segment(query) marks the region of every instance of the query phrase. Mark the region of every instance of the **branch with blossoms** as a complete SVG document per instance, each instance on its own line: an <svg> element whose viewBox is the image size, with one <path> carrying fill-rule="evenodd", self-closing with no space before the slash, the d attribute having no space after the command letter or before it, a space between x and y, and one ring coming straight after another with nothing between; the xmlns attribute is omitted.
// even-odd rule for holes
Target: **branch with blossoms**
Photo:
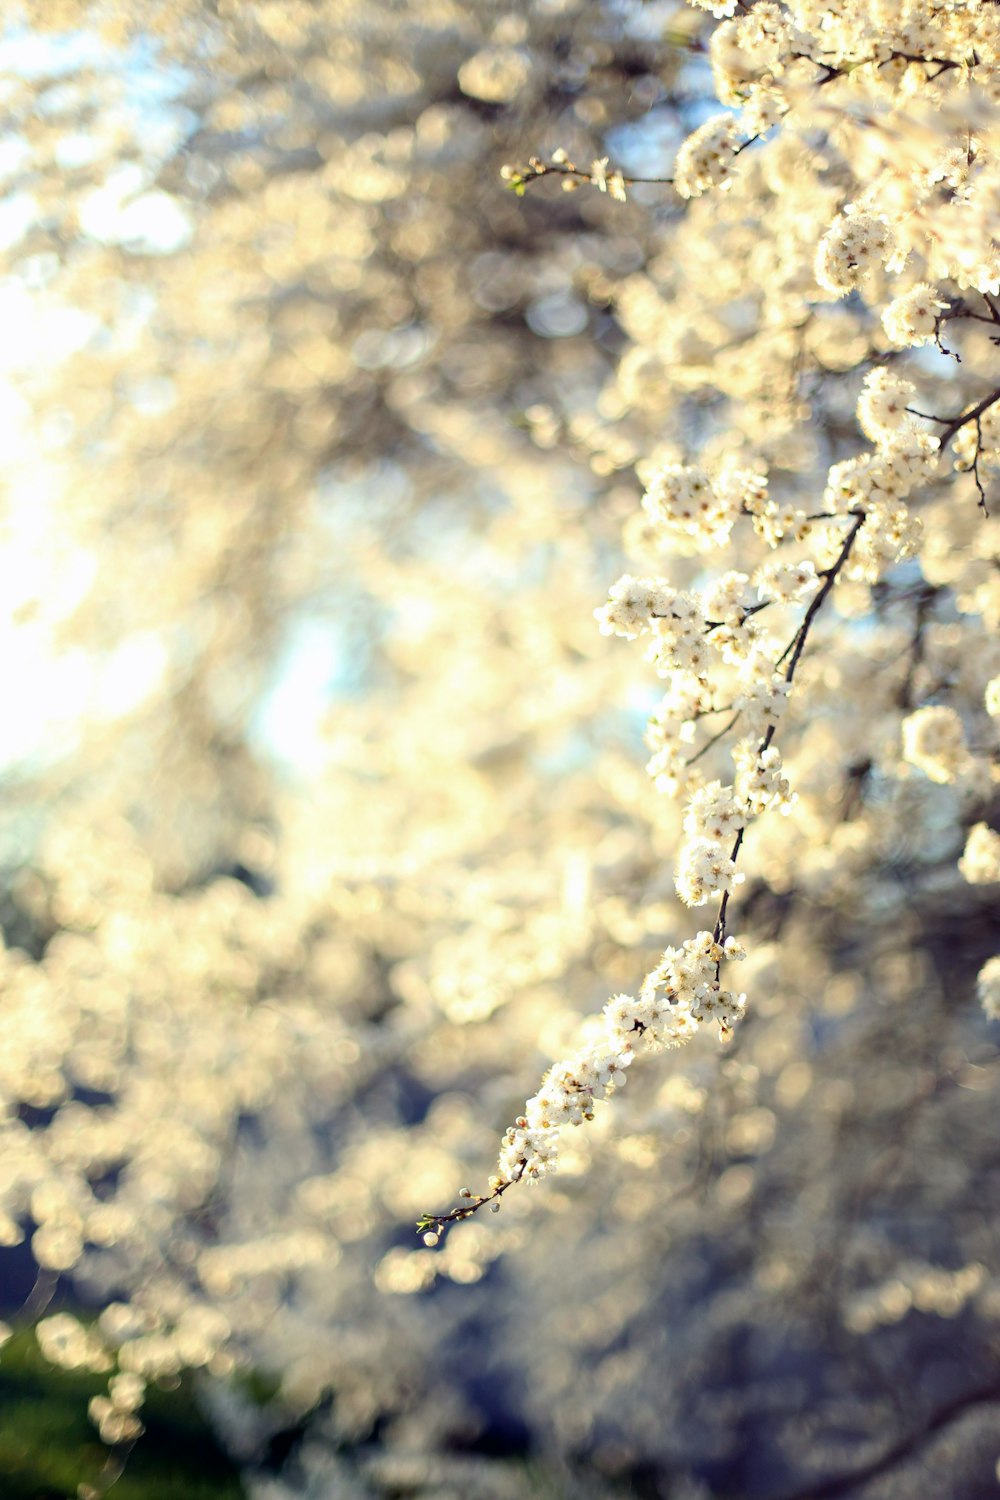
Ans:
<svg viewBox="0 0 1000 1500"><path fill-rule="evenodd" d="M644 177L627 175L617 168L609 169L609 158L595 159L588 170L577 167L562 148L557 148L548 161L533 155L525 166L506 164L500 170L501 177L517 196L524 196L530 185L550 177L559 177L564 191L574 191L587 183L620 202L627 201L626 187L643 184L673 186L681 197L689 198L728 180L732 166L739 155L760 138L760 132L753 132L741 141L736 122L729 116L714 118L694 132L683 144L677 154L673 175L666 177Z"/></svg>
<svg viewBox="0 0 1000 1500"><path fill-rule="evenodd" d="M689 1042L709 1019L717 1023L721 1042L727 1042L745 1012L746 996L722 987L722 963L742 959L746 950L726 933L730 898L744 878L736 868L749 820L770 806L788 804L789 790L774 741L780 707L789 694L812 627L852 553L868 515L858 508L850 512L852 523L832 564L819 573L804 565L783 565L784 577L774 568L760 586L786 602L818 583L800 624L774 668L762 699L771 699L769 719L756 746L740 745L733 754L739 768L735 788L712 781L691 794L684 829L693 839L683 848L677 874L678 892L688 905L700 905L717 894L719 902L714 928L664 952L659 964L645 977L638 996L613 995L602 1011L603 1034L548 1071L541 1088L504 1136L497 1172L489 1179L489 1192L477 1195L463 1187L460 1206L444 1214L425 1213L416 1224L428 1248L436 1246L447 1229L486 1208L499 1213L501 1199L516 1183L537 1181L556 1170L560 1127L594 1120L595 1104L624 1085L638 1042L650 1050L674 1049ZM719 632L752 631L752 617L773 600L718 611L737 623L695 617L691 599L658 580L636 580L626 576L612 589L609 604L595 612L604 630L633 639L647 628L672 641L676 659L700 662L706 622L710 639ZM727 833L735 839L727 857L722 842ZM701 605L721 603L718 593Z"/></svg>
<svg viewBox="0 0 1000 1500"><path fill-rule="evenodd" d="M525 166L506 164L501 168L500 176L517 196L524 196L529 186L546 178L556 177L560 179L563 191L571 193L587 183L620 202L627 201L626 187L641 184L672 185L673 177L640 177L627 175L617 168L609 170L609 158L594 159L589 169L582 169L573 164L564 150L558 147L547 162L533 155Z"/></svg>
<svg viewBox="0 0 1000 1500"><path fill-rule="evenodd" d="M773 499L761 460L719 459L712 469L668 463L655 474L643 498L649 544L687 556L715 554L728 546L735 526L751 526L757 542L777 553L752 574L728 571L700 589L676 588L660 577L619 579L597 616L602 632L646 641L646 658L669 685L647 726L648 770L658 790L685 803L674 885L684 905L715 907L715 924L665 952L634 995L614 995L583 1029L577 1051L552 1067L504 1137L496 1171L482 1195L464 1188L458 1208L420 1220L426 1243L487 1205L495 1212L514 1183L538 1180L557 1169L561 1127L594 1119L596 1105L621 1087L638 1050L682 1047L711 1019L725 1041L744 1012L747 998L725 986L724 965L745 955L727 931L731 899L745 877L737 867L750 821L793 800L775 738L815 623L840 577L877 588L896 565L920 555L921 518L909 501L937 479L942 453L952 445L956 468L971 471L986 511L985 467L1000 469L1000 387L950 417L919 412L912 404L916 391L893 356L866 374L855 415L872 448L832 464L821 496L805 504ZM789 278L782 255L765 257L766 273L751 288L774 315L772 284L791 291L796 312L855 296L866 309L879 309L884 336L897 352L937 345L947 322L979 321L1000 339L1000 255L991 229L995 159L987 109L969 111L967 84L989 81L996 62L995 28L986 11L931 8L919 26L907 20L875 32L861 0L847 7L834 52L829 31L782 6L730 0L694 0L720 20L707 49L722 112L706 120L680 145L670 179L628 179L603 159L582 170L561 151L503 172L516 193L553 174L569 189L584 182L622 199L629 181L669 181L686 200L728 189L740 210L719 214L718 239L731 244L733 223L764 225L759 195L771 202L794 176L812 184L799 217L806 255ZM945 705L924 704L902 721L902 760L943 784L975 770L958 715ZM704 758L731 735L732 781L706 779ZM779 654L769 606L804 609L798 626ZM901 695L909 708L923 649L924 616L919 614ZM919 92L940 107L940 150L933 156L933 131L909 106ZM993 869L993 831L986 828L966 862L972 870ZM739 154L774 130L757 170L736 170ZM983 981L986 1014L1000 1013L993 969ZM755 438L743 425L730 451L753 455ZM704 738L702 722L714 713L728 715L722 729ZM692 218L703 236L712 216L699 210ZM811 555L795 558L789 544L808 541ZM862 150L864 133L875 131L875 151ZM733 395L721 369L716 391Z"/></svg>

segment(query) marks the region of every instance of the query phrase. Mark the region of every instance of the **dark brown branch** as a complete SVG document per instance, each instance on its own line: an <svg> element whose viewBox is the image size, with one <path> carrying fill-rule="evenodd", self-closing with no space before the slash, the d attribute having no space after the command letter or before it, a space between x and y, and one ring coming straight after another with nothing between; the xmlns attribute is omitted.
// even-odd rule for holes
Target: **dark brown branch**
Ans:
<svg viewBox="0 0 1000 1500"><path fill-rule="evenodd" d="M725 938L728 905L731 891L725 890L722 896L712 939L717 943L723 942ZM745 836L745 824L738 832L730 856L731 861L735 864ZM717 983L721 975L721 964L716 964L716 977ZM769 743L769 738L765 738L762 749ZM768 737L772 734L773 728L768 730Z"/></svg>
<svg viewBox="0 0 1000 1500"><path fill-rule="evenodd" d="M906 674L897 694L897 705L906 712L913 708L913 691L917 672L924 660L926 641L926 627L940 591L938 587L926 585L917 597L913 636L908 651L908 661Z"/></svg>
<svg viewBox="0 0 1000 1500"><path fill-rule="evenodd" d="M845 540L840 553L832 566L820 575L825 581L809 605L797 635L797 643L785 675L785 681L790 685L793 680L809 631L815 618L833 587L848 558L866 518L866 513L862 511L852 511L855 521ZM762 749L766 749L773 737L774 729L772 725L768 732Z"/></svg>
<svg viewBox="0 0 1000 1500"><path fill-rule="evenodd" d="M983 450L982 419L979 415L975 418L976 434L976 442L971 470L979 496L979 506L983 511L985 518L989 517L986 494L979 468Z"/></svg>
<svg viewBox="0 0 1000 1500"><path fill-rule="evenodd" d="M901 60L924 65L937 64L937 71L928 77L928 82L933 82L943 74L960 66L956 60L910 54L898 50L894 50L885 58L872 57L860 59L844 67L823 61L807 52L797 52L789 55L795 60L806 61L822 70L823 75L818 81L818 86L823 87L836 79L849 77L860 68L874 65L880 69L893 61Z"/></svg>
<svg viewBox="0 0 1000 1500"><path fill-rule="evenodd" d="M974 1406L1000 1401L1000 1385L994 1384L969 1391L946 1404L930 1417L924 1426L893 1444L879 1457L847 1474L835 1476L807 1488L791 1492L782 1500L831 1500L854 1491L868 1480L873 1479L888 1472L922 1448L934 1434L944 1428Z"/></svg>
<svg viewBox="0 0 1000 1500"><path fill-rule="evenodd" d="M599 188L599 184L594 181L593 170L581 169L570 161L546 162L534 156L529 159L526 167L505 167L502 174L512 190L522 197L529 184L554 175L570 180L580 185L589 184ZM674 177L642 177L625 174L619 169L611 169L605 174L606 182L615 179L625 186L644 185L673 185ZM735 158L759 139L759 135L754 135L731 149Z"/></svg>
<svg viewBox="0 0 1000 1500"><path fill-rule="evenodd" d="M738 710L726 725L714 735L691 757L685 762L685 766L691 766L696 763L736 725L742 710Z"/></svg>
<svg viewBox="0 0 1000 1500"><path fill-rule="evenodd" d="M1000 386L992 391L973 407L953 418L945 418L909 407L905 409L912 414L941 425L943 429L939 438L939 443L942 450L949 444L961 428L972 422L976 422L993 406L1000 400Z"/></svg>

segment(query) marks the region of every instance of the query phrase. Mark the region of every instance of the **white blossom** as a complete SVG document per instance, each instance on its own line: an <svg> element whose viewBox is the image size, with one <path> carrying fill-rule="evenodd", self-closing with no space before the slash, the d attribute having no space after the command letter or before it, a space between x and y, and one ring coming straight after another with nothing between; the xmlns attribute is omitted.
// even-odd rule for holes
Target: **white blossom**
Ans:
<svg viewBox="0 0 1000 1500"><path fill-rule="evenodd" d="M677 892L683 902L690 906L701 906L714 896L732 892L745 879L745 875L737 870L735 862L720 842L700 837L691 839L682 846L675 881Z"/></svg>
<svg viewBox="0 0 1000 1500"><path fill-rule="evenodd" d="M725 786L717 779L696 790L690 798L684 820L685 832L698 838L718 843L731 841L743 823L743 817L732 786Z"/></svg>
<svg viewBox="0 0 1000 1500"><path fill-rule="evenodd" d="M729 179L736 156L737 123L731 115L719 114L707 121L689 136L678 150L674 165L674 184L678 193L685 198L697 197L713 187L725 184Z"/></svg>
<svg viewBox="0 0 1000 1500"><path fill-rule="evenodd" d="M817 281L822 288L842 297L867 279L876 268L889 260L895 248L895 237L884 218L866 211L847 211L837 216L820 241L817 249L814 269Z"/></svg>
<svg viewBox="0 0 1000 1500"><path fill-rule="evenodd" d="M624 575L611 587L608 603L593 612L603 634L615 634L632 640L649 629L653 615L664 614L672 608L676 596L673 590L659 580L634 578L630 575Z"/></svg>
<svg viewBox="0 0 1000 1500"><path fill-rule="evenodd" d="M918 347L931 343L935 338L940 314L948 305L937 296L934 288L925 282L920 282L891 301L882 312L882 322L886 333L892 342L899 347Z"/></svg>
<svg viewBox="0 0 1000 1500"><path fill-rule="evenodd" d="M701 467L667 464L655 473L643 497L643 508L667 541L683 547L689 544L693 550L705 551L726 544L738 513L738 503L730 490L720 493L714 487L707 473Z"/></svg>
<svg viewBox="0 0 1000 1500"><path fill-rule="evenodd" d="M973 884L986 884L1000 882L1000 834L982 822L974 825L969 831L963 855L959 862L959 868L966 880Z"/></svg>
<svg viewBox="0 0 1000 1500"><path fill-rule="evenodd" d="M735 787L737 799L747 817L754 817L772 807L786 809L791 805L792 795L789 782L783 771L780 751L774 744L762 749L751 741L743 740L734 748L733 756L737 771Z"/></svg>
<svg viewBox="0 0 1000 1500"><path fill-rule="evenodd" d="M969 759L961 720L952 708L945 705L924 706L902 722L902 751L904 760L923 771L932 781L942 784L953 782L966 770Z"/></svg>
<svg viewBox="0 0 1000 1500"><path fill-rule="evenodd" d="M783 604L793 604L812 594L820 584L815 565L811 559L806 558L794 562L781 559L767 562L758 569L754 576L754 584L761 600L772 601Z"/></svg>
<svg viewBox="0 0 1000 1500"><path fill-rule="evenodd" d="M858 419L864 433L878 444L887 439L891 442L893 435L901 428L913 428L913 419L907 413L907 406L915 394L915 387L889 368L884 366L873 369L865 378L864 388L858 403Z"/></svg>
<svg viewBox="0 0 1000 1500"><path fill-rule="evenodd" d="M988 960L979 973L977 983L979 999L986 1016L991 1020L1000 1020L1000 954Z"/></svg>

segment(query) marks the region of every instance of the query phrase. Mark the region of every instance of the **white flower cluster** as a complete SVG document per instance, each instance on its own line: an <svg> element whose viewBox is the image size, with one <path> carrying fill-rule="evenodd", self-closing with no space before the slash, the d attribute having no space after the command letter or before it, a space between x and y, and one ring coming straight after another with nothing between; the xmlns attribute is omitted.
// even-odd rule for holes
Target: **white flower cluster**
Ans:
<svg viewBox="0 0 1000 1500"><path fill-rule="evenodd" d="M852 560L851 575L875 583L889 568L915 554L922 532L921 521L904 502L911 493L934 478L941 449L937 438L920 428L918 419L907 408L915 393L913 385L883 366L867 374L857 407L859 424L876 445L875 449L831 466L823 499L826 508L835 513L865 512L866 521Z"/></svg>
<svg viewBox="0 0 1000 1500"><path fill-rule="evenodd" d="M63 1369L95 1372L107 1370L112 1363L109 1353L95 1330L86 1327L70 1313L59 1313L38 1321L35 1333L39 1347L45 1359Z"/></svg>
<svg viewBox="0 0 1000 1500"><path fill-rule="evenodd" d="M669 603L651 621L653 638L646 649L646 659L651 662L658 675L666 677L679 670L702 676L707 669L711 655L705 618L700 601L696 595L687 591L670 591Z"/></svg>
<svg viewBox="0 0 1000 1500"><path fill-rule="evenodd" d="M809 534L811 527L805 509L793 502L776 500L769 497L767 472L761 463L751 467L731 462L721 464L714 478L714 487L717 494L726 499L735 516L745 513L751 520L755 533L770 548L777 548L784 539L792 537L801 540Z"/></svg>
<svg viewBox="0 0 1000 1500"><path fill-rule="evenodd" d="M702 609L707 621L714 627L721 626L730 631L740 630L757 605L756 592L751 588L748 574L731 569L709 583L701 593Z"/></svg>
<svg viewBox="0 0 1000 1500"><path fill-rule="evenodd" d="M642 504L664 542L674 550L707 552L726 544L740 510L742 498L738 487L731 482L717 490L704 470L695 466L668 464L657 470L643 497Z"/></svg>
<svg viewBox="0 0 1000 1500"><path fill-rule="evenodd" d="M949 305L937 296L935 288L924 282L919 282L907 291L896 297L887 305L882 314L883 327L891 342L900 348L919 347L933 342L936 337L940 313Z"/></svg>
<svg viewBox="0 0 1000 1500"><path fill-rule="evenodd" d="M924 0L874 5L868 0L839 0L834 8L806 0L760 0L748 7L689 0L721 17L742 13L716 27L708 47L718 100L741 112L739 129L754 139L782 120L791 121L790 137L804 143L813 124L836 141L836 154L855 175L856 196L830 224L824 203L813 270L820 287L837 298L870 285L880 264L893 274L912 258L923 278L885 309L884 328L899 347L916 347L933 339L939 310L935 285L951 279L959 290L1000 293L1000 258L990 226L995 212L996 171L991 127L985 123L993 106L998 40L994 8L979 4L929 4ZM961 104L962 88L982 86L985 112L979 136L968 134L968 112ZM795 178L796 196L812 178L825 176L831 163L818 155L810 171L799 156ZM917 121L911 110L915 97L928 114ZM683 172L679 191L693 197Z"/></svg>
<svg viewBox="0 0 1000 1500"><path fill-rule="evenodd" d="M977 980L978 997L986 1016L992 1020L1000 1020L1000 954L989 960L980 971Z"/></svg>
<svg viewBox="0 0 1000 1500"><path fill-rule="evenodd" d="M988 884L1000 882L1000 834L990 828L986 823L981 822L974 825L969 832L963 855L959 862L959 869L967 881L973 884Z"/></svg>
<svg viewBox="0 0 1000 1500"><path fill-rule="evenodd" d="M737 22L726 20L713 31L709 45L714 84L717 96L722 103L734 107L740 107L748 97L757 72L756 61Z"/></svg>
<svg viewBox="0 0 1000 1500"><path fill-rule="evenodd" d="M884 265L891 259L895 248L894 236L886 221L877 215L864 211L848 211L838 215L821 239L817 248L814 270L817 282L823 289L838 296L845 296L868 279L877 267Z"/></svg>
<svg viewBox="0 0 1000 1500"><path fill-rule="evenodd" d="M663 580L622 578L613 586L609 603L595 612L602 630L633 638L646 632L652 637L645 653L659 675L669 678L668 691L647 724L646 742L653 753L646 768L659 790L671 797L689 794L684 824L685 839L678 856L674 885L682 902L693 907L732 893L744 878L737 870L731 846L745 823L770 807L789 807L792 801L779 750L769 742L788 699L789 683L775 668L773 656L755 616L770 602L797 603L817 590L820 580L812 561L781 561L761 568L755 586L747 574L733 570L714 578L700 593L671 589ZM734 750L736 785L703 784L689 752L700 718L717 712L708 674L728 668L739 671L729 709L742 723L743 737ZM668 490L672 511L681 495L684 525L696 509L712 510L713 489L702 471L673 465L660 473L665 482L657 493L656 507L667 504L660 498Z"/></svg>
<svg viewBox="0 0 1000 1500"><path fill-rule="evenodd" d="M732 785L724 785L720 780L714 780L695 790L689 799L684 820L684 831L695 839L718 843L731 842L742 827L746 818L745 810L738 804Z"/></svg>
<svg viewBox="0 0 1000 1500"><path fill-rule="evenodd" d="M674 589L660 579L637 579L624 574L610 589L608 602L593 612L603 634L618 634L628 640L649 633L652 637L645 654L660 675L668 676L679 670L701 676L711 656L709 642L712 638L702 601L692 592Z"/></svg>
<svg viewBox="0 0 1000 1500"><path fill-rule="evenodd" d="M734 859L729 856L722 844L712 839L695 837L684 844L680 851L675 879L676 890L681 900L688 906L702 906L712 897L731 893L746 877L737 870Z"/></svg>
<svg viewBox="0 0 1000 1500"><path fill-rule="evenodd" d="M970 760L961 720L953 708L943 705L921 707L902 722L902 753L905 761L921 770L933 781L939 784L953 783L967 770Z"/></svg>
<svg viewBox="0 0 1000 1500"><path fill-rule="evenodd" d="M136 1414L144 1401L146 1382L142 1377L130 1371L124 1371L110 1378L108 1396L97 1395L90 1399L88 1410L91 1420L98 1429L102 1441L109 1445L131 1441L140 1436L144 1429Z"/></svg>
<svg viewBox="0 0 1000 1500"><path fill-rule="evenodd" d="M875 443L891 442L896 434L902 431L917 432L914 420L907 410L908 404L915 394L914 386L887 366L880 366L867 373L857 407L858 420L863 432Z"/></svg>
<svg viewBox="0 0 1000 1500"><path fill-rule="evenodd" d="M792 801L789 784L782 771L780 751L773 745L762 746L746 738L738 743L732 753L736 767L735 785L724 785L717 780L695 790L689 799L684 820L686 839L679 853L675 884L680 899L688 906L701 906L714 897L730 894L745 878L735 865L736 839L749 821L772 807L788 808Z"/></svg>
<svg viewBox="0 0 1000 1500"><path fill-rule="evenodd" d="M651 750L658 751L674 740L681 744L689 744L694 741L698 719L713 711L711 694L704 682L697 678L679 672L674 674L661 701L648 720L646 731L646 742Z"/></svg>
<svg viewBox="0 0 1000 1500"><path fill-rule="evenodd" d="M653 617L667 614L675 597L675 592L659 579L637 579L626 573L610 589L608 603L593 611L602 634L613 634L633 640L648 630Z"/></svg>
<svg viewBox="0 0 1000 1500"><path fill-rule="evenodd" d="M863 453L854 459L845 459L831 466L822 502L831 510L848 512L859 507L900 511L907 510L901 503L915 486L933 475L939 453L936 438L912 428L901 428L893 434L886 433L875 453Z"/></svg>
<svg viewBox="0 0 1000 1500"><path fill-rule="evenodd" d="M789 112L790 102L776 82L782 70L784 56L795 44L795 31L781 7L770 0L761 0L737 21L729 21L716 28L708 47L716 92L721 102L740 109L742 129L750 139L757 139L764 135Z"/></svg>
<svg viewBox="0 0 1000 1500"><path fill-rule="evenodd" d="M734 698L733 705L745 735L762 737L776 726L785 709L791 689L787 681L775 673L769 659L761 653L755 653L739 691Z"/></svg>
<svg viewBox="0 0 1000 1500"><path fill-rule="evenodd" d="M674 589L662 579L623 576L611 588L608 602L594 612L602 632L634 639L648 634L647 658L670 685L647 726L646 741L653 753L647 768L662 791L688 797L683 823L685 838L678 856L674 882L681 900L692 907L727 898L744 879L735 862L746 823L769 808L790 806L792 798L779 750L770 742L788 697L790 682L780 672L755 616L770 603L797 604L817 590L821 581L813 562L781 560L761 569L754 580L735 569L717 576L700 591ZM557 1169L559 1128L593 1119L595 1106L624 1083L639 1040L646 1046L680 1046L712 1015L724 1037L744 1011L745 999L721 988L721 961L744 954L725 934L721 905L718 936L704 931L678 949L668 949L635 998L617 994L606 1005L599 1039L589 1038L574 1056L555 1065L505 1136L497 1171L490 1183L493 1204L513 1181L538 1179ZM703 469L671 464L660 470L643 498L646 512L681 544L726 539L739 511L732 498L752 491L760 508L767 506L765 481L751 471L726 470L726 504ZM732 711L743 721L743 737L734 747L735 782L704 781L686 753L703 715ZM738 687L728 709L718 709L708 675L713 668L738 670Z"/></svg>
<svg viewBox="0 0 1000 1500"><path fill-rule="evenodd" d="M988 681L984 695L984 702L987 713L993 718L1000 718L1000 675Z"/></svg>
<svg viewBox="0 0 1000 1500"><path fill-rule="evenodd" d="M733 527L741 514L764 516L778 509L768 499L768 476L762 468L752 468L730 461L719 464L713 475L693 463L663 463L652 476L641 502L651 525L651 540L668 551L683 557L698 552L713 552L729 543Z"/></svg>
<svg viewBox="0 0 1000 1500"><path fill-rule="evenodd" d="M737 0L690 0L691 4L697 8L707 12L719 19L732 16L736 8Z"/></svg>
<svg viewBox="0 0 1000 1500"><path fill-rule="evenodd" d="M558 1169L558 1132L563 1125L577 1125L594 1118L595 1104L608 1097L624 1084L638 1044L648 1049L678 1048L691 1040L706 1021L715 1021L723 1038L730 1036L733 1023L743 1017L747 998L721 986L721 964L745 957L743 948L732 938L721 944L705 930L679 948L668 948L646 979L637 998L623 993L611 997L602 1011L600 1039L587 1041L576 1054L552 1067L518 1119L505 1135L496 1173L489 1181L493 1193L518 1180L536 1181Z"/></svg>
<svg viewBox="0 0 1000 1500"><path fill-rule="evenodd" d="M755 573L754 582L761 600L788 605L797 603L814 593L820 583L814 563L808 559L793 562L780 559L765 563Z"/></svg>
<svg viewBox="0 0 1000 1500"><path fill-rule="evenodd" d="M737 152L738 124L731 114L720 114L712 117L690 135L678 150L674 165L674 187L683 198L693 198L728 182Z"/></svg>
<svg viewBox="0 0 1000 1500"><path fill-rule="evenodd" d="M743 740L734 748L733 757L737 769L736 792L748 818L756 816L771 808L788 809L793 801L789 783L783 772L780 752L774 744L761 749L752 740Z"/></svg>
<svg viewBox="0 0 1000 1500"><path fill-rule="evenodd" d="M793 26L787 12L773 0L760 0L740 20L738 32L740 46L749 50L754 58L758 71L772 71L780 66L784 49L802 44L803 39Z"/></svg>

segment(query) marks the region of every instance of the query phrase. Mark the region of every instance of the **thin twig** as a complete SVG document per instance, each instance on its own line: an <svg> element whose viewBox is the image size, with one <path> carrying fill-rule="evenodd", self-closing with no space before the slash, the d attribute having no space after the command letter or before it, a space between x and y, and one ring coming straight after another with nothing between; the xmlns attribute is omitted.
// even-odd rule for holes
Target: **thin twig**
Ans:
<svg viewBox="0 0 1000 1500"><path fill-rule="evenodd" d="M467 1219L489 1204L497 1202L510 1187L520 1181L524 1169L523 1162L520 1171L514 1176L499 1184L486 1195L477 1195L466 1200L465 1204L448 1213L439 1215L429 1213L422 1215L417 1224L417 1233L430 1232L436 1234L449 1225Z"/></svg>
<svg viewBox="0 0 1000 1500"><path fill-rule="evenodd" d="M971 471L979 496L979 507L984 511L984 516L988 519L989 515L985 490L980 473L979 466L983 450L982 419L981 415L977 415L975 419L976 433L976 442Z"/></svg>
<svg viewBox="0 0 1000 1500"><path fill-rule="evenodd" d="M689 767L695 764L734 727L741 715L742 710L738 710L726 725L714 735L690 758L684 762L685 766Z"/></svg>
<svg viewBox="0 0 1000 1500"><path fill-rule="evenodd" d="M523 188L546 177L557 176L574 180L580 183L594 183L591 170L578 168L571 164L545 163L537 162L529 164L526 170L517 169L517 175L509 179L512 186L516 185ZM608 178L617 177L625 185L673 185L673 177L647 177L631 176L614 170L607 173Z"/></svg>

